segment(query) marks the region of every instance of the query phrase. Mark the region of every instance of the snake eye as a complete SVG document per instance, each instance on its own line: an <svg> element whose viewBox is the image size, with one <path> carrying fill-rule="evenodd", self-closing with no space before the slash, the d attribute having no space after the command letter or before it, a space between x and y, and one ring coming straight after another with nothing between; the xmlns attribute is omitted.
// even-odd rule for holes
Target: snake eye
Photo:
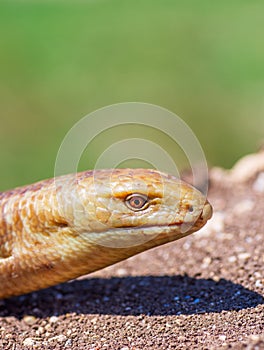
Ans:
<svg viewBox="0 0 264 350"><path fill-rule="evenodd" d="M132 194L128 196L127 197L125 201L125 202L128 208L133 210L134 211L138 211L147 208L148 204L148 197L144 195L140 194Z"/></svg>

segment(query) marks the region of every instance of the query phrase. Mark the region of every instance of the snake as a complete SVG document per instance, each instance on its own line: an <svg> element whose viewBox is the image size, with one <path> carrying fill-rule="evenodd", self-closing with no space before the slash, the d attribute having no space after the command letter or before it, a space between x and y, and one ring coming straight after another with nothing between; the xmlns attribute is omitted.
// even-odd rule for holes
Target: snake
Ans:
<svg viewBox="0 0 264 350"><path fill-rule="evenodd" d="M90 170L56 177L0 193L0 298L6 298L31 292L71 280L103 268L150 249L186 236L202 228L212 216L212 207L204 195L198 190L177 177L152 169L107 169L103 170Z"/></svg>

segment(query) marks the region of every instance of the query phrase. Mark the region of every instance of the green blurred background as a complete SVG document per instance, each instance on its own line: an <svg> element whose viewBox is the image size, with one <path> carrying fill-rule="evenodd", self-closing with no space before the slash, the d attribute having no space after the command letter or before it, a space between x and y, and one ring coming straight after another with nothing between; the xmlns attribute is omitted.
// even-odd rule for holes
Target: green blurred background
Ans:
<svg viewBox="0 0 264 350"><path fill-rule="evenodd" d="M0 0L0 104L1 126L0 132L1 190L53 176L55 158L62 139L74 123L87 114L101 107L118 102L139 101L160 105L172 111L185 120L199 138L210 165L229 167L242 155L256 150L263 140L264 122L264 48L263 1L224 0L220 1L204 0L104 0L62 1L48 0L44 1ZM86 164L86 168L92 167L99 153L100 140L90 147L90 157ZM139 136L130 130L131 136ZM173 145L169 151L173 154Z"/></svg>

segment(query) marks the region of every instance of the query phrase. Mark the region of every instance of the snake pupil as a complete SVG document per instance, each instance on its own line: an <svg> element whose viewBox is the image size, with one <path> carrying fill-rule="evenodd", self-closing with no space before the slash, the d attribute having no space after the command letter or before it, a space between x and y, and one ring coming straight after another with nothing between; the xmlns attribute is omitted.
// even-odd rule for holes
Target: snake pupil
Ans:
<svg viewBox="0 0 264 350"><path fill-rule="evenodd" d="M191 204L188 208L188 210L191 214L194 210L194 209L192 205Z"/></svg>
<svg viewBox="0 0 264 350"><path fill-rule="evenodd" d="M129 195L126 199L126 203L129 208L133 210L139 210L144 209L147 202L148 202L148 198L144 195L138 194L131 194L133 195Z"/></svg>

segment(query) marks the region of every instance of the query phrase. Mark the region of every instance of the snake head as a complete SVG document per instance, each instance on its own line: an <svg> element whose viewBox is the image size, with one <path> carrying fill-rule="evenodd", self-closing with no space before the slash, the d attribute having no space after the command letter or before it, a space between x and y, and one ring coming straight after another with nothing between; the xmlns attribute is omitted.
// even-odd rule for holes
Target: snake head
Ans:
<svg viewBox="0 0 264 350"><path fill-rule="evenodd" d="M99 244L121 247L141 244L157 237L169 240L174 240L198 230L203 226L212 215L212 208L202 193L193 187L173 176L151 169L111 169L94 171L92 175L88 172L79 174L76 181L71 185L75 188L67 186L68 190L62 191L63 195L60 202L65 214L70 207L71 226L91 240Z"/></svg>

